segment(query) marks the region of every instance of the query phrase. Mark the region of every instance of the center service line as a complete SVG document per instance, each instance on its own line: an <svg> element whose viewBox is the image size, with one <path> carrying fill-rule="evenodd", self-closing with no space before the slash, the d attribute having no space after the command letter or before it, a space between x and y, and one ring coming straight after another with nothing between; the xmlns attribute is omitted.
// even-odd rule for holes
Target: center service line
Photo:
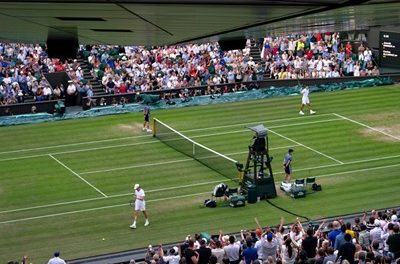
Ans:
<svg viewBox="0 0 400 264"><path fill-rule="evenodd" d="M104 197L109 197L100 190L94 186L85 179L82 177L77 173L71 169L52 155L51 154L47 155L50 157L66 169L83 181L94 189Z"/></svg>
<svg viewBox="0 0 400 264"><path fill-rule="evenodd" d="M304 147L312 151L328 158L335 161L336 162L340 164L344 164L345 163L332 157L328 155L316 150L301 143L287 137L281 134L271 130L270 128L269 130L270 132L277 135L294 143Z"/></svg>

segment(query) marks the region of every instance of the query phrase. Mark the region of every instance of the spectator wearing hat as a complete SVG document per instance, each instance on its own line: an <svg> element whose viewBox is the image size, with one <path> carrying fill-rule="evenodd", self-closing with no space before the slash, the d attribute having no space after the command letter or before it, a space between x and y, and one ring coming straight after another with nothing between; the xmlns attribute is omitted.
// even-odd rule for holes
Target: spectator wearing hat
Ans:
<svg viewBox="0 0 400 264"><path fill-rule="evenodd" d="M176 246L172 247L169 251L169 253L166 257L164 254L164 251L162 247L162 245L160 245L160 250L159 254L162 259L164 263L175 264L179 264L181 258L179 252L179 248Z"/></svg>
<svg viewBox="0 0 400 264"><path fill-rule="evenodd" d="M48 263L49 264L66 264L66 262L62 259L60 257L60 251L59 253L58 251L54 253L54 257L49 260Z"/></svg>
<svg viewBox="0 0 400 264"><path fill-rule="evenodd" d="M149 224L148 217L146 212L145 203L145 193L143 189L141 188L139 184L135 184L134 187L135 192L134 196L135 200L135 204L134 219L133 223L130 227L130 228L135 229L136 227L136 222L139 212L142 212L145 217L145 222L144 226L148 226Z"/></svg>
<svg viewBox="0 0 400 264"><path fill-rule="evenodd" d="M275 263L276 260L277 253L278 247L278 242L277 240L272 232L269 232L266 237L266 240L264 237L263 241L262 246L264 260L268 259L270 256Z"/></svg>

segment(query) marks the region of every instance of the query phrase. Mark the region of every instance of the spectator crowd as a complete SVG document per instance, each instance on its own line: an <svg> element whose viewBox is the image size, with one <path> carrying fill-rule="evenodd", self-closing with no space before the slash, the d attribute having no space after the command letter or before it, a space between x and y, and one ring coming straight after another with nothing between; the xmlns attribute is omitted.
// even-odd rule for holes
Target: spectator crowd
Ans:
<svg viewBox="0 0 400 264"><path fill-rule="evenodd" d="M346 222L340 219L327 223L323 222L319 225L310 224L304 228L298 219L291 226L284 226L283 218L278 226L264 228L260 226L254 231L241 230L240 235L224 235L221 230L219 235L206 238L196 234L194 238L188 236L182 244L174 246L169 249L165 248L161 245L154 249L150 244L145 256L146 264L282 264L332 264L336 263L349 264L372 264L377 263L381 264L400 263L400 238L398 217L395 210L390 210L379 212L373 210L368 219L365 213L361 219L357 217L350 222Z"/></svg>
<svg viewBox="0 0 400 264"><path fill-rule="evenodd" d="M123 47L101 46L82 47L81 53L91 66L93 76L102 82L105 91L110 94L131 92L173 89L201 86L213 86L223 84L258 81L262 81L265 77L275 79L320 78L351 76L375 76L380 74L373 59L372 51L361 41L358 46L349 42L342 42L339 33L316 33L307 35L274 37L267 37L255 44L259 49L261 60L257 62L250 54L250 50L255 45L248 41L245 49L241 50L221 51L217 43L194 44L180 45L165 47L149 47L129 46Z"/></svg>
<svg viewBox="0 0 400 264"><path fill-rule="evenodd" d="M316 33L306 35L269 37L253 42L248 40L245 49L241 50L222 51L217 43L190 44L160 47L125 46L107 46L103 45L81 46L80 55L88 62L93 79L87 80L83 69L77 60L64 60L48 58L45 48L39 45L25 44L0 43L0 105L4 105L24 102L26 96L31 96L37 101L74 97L93 97L92 82L99 81L107 94L118 94L159 90L180 89L191 87L207 86L203 93L228 92L255 88L246 86L243 82L259 82L266 78L275 79L324 78L350 76L376 76L380 74L370 49L362 40L358 43L343 42L339 33ZM66 72L71 81L66 88L61 84L51 87L43 75L43 73ZM182 92L179 96L184 99L188 96L199 95L199 91L191 90L189 94ZM256 49L262 59L256 61L249 52ZM219 85L236 83L233 87L215 88Z"/></svg>

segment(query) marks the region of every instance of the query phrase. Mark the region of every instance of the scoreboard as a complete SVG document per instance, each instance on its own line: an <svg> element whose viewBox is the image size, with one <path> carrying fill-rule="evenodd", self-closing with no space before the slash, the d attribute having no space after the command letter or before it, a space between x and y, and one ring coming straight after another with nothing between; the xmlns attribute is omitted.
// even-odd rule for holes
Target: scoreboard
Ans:
<svg viewBox="0 0 400 264"><path fill-rule="evenodd" d="M391 32L387 32L381 31L380 34L379 56L380 66L393 67L400 68L400 33Z"/></svg>

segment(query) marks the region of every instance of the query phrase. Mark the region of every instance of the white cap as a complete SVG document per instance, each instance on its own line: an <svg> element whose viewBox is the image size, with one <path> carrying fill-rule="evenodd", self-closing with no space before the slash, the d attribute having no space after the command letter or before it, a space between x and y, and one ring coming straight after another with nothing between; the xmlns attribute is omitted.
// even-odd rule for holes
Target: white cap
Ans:
<svg viewBox="0 0 400 264"><path fill-rule="evenodd" d="M391 218L392 221L397 221L398 219L396 215L392 215Z"/></svg>
<svg viewBox="0 0 400 264"><path fill-rule="evenodd" d="M377 219L375 219L374 224L377 228L378 227L380 226L380 221Z"/></svg>
<svg viewBox="0 0 400 264"><path fill-rule="evenodd" d="M135 190L141 186L139 184L135 184L134 187Z"/></svg>

